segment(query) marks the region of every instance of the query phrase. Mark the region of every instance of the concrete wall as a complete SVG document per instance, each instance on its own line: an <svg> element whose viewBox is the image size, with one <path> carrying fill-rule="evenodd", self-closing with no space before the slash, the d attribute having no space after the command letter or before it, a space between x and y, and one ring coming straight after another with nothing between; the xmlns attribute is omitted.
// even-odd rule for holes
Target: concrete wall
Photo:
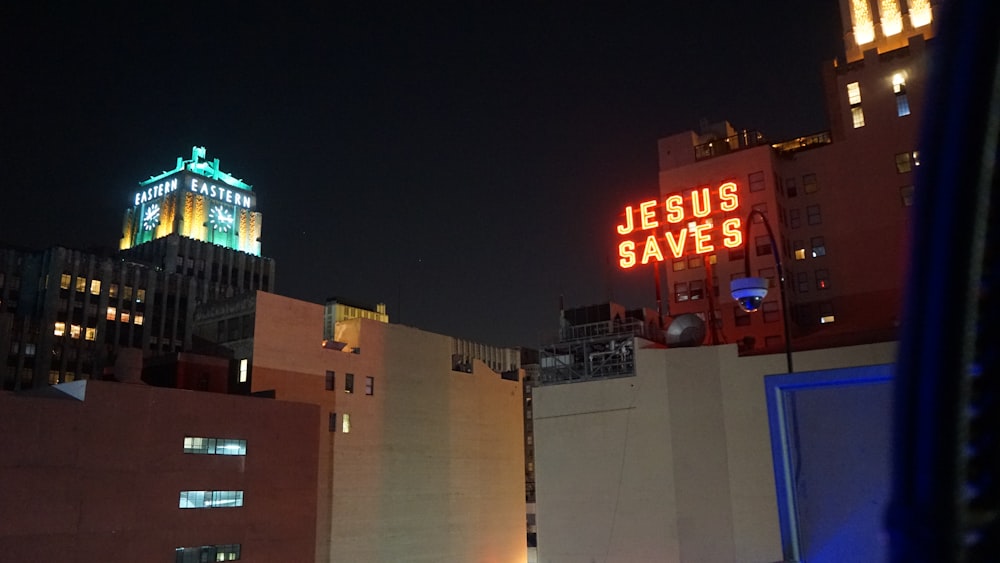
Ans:
<svg viewBox="0 0 1000 563"><path fill-rule="evenodd" d="M320 512L317 541L317 560L353 562L376 561L522 561L526 560L522 390L520 382L505 380L477 360L473 364L473 374L451 370L451 338L402 326L355 318L338 324L337 336L358 354L322 348L323 306L260 292L257 306L253 378L253 390L275 389L278 398L312 402L321 406L320 463ZM354 393L344 392L344 376L354 374ZM335 389L326 390L326 371L335 372ZM374 377L374 394L365 395L365 377ZM351 432L343 433L343 414L350 414ZM329 427L330 415L335 414L333 430Z"/></svg>
<svg viewBox="0 0 1000 563"><path fill-rule="evenodd" d="M780 561L782 551L763 376L784 372L784 355L737 357L735 345L670 350L649 348L638 351L636 377L543 387L534 389L538 539L539 563L594 561L621 562L648 561L724 563ZM893 362L895 347L891 343L796 353L796 368L801 371Z"/></svg>
<svg viewBox="0 0 1000 563"><path fill-rule="evenodd" d="M46 397L0 393L0 508L0 551L5 562L47 561L78 562L174 561L175 548L240 543L243 562L310 561L313 553L316 498L312 486L316 473L315 430L316 406L261 399L106 382L84 381L67 384L85 391L83 402L69 398L54 390L41 390ZM243 508L179 509L179 492L185 490L244 490ZM184 436L235 438L247 440L247 456L197 455L183 453Z"/></svg>

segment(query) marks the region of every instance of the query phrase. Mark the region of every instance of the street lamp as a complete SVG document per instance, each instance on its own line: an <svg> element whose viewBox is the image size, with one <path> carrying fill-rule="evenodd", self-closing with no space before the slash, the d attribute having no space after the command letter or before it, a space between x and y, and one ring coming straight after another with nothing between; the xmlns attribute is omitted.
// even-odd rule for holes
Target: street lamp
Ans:
<svg viewBox="0 0 1000 563"><path fill-rule="evenodd" d="M765 215L757 209L753 209L748 216L744 231L744 263L745 277L732 280L730 284L731 294L743 311L750 313L758 310L767 294L768 280L760 277L751 277L750 264L750 229L755 215L761 219L767 232L772 254L775 260L777 276L779 280L779 291L782 309L786 356L788 373L793 373L792 350L788 316L788 307L785 289L785 281L780 256L771 227Z"/></svg>

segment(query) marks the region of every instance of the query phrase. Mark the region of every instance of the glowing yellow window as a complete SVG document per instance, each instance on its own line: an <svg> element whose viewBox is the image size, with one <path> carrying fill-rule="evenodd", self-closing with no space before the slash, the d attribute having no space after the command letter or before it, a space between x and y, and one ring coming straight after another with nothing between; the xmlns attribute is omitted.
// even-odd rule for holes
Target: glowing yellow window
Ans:
<svg viewBox="0 0 1000 563"><path fill-rule="evenodd" d="M835 316L831 314L827 315L825 315L820 318L820 323L822 324L826 324L835 322Z"/></svg>
<svg viewBox="0 0 1000 563"><path fill-rule="evenodd" d="M112 321L116 320L117 316L117 311L116 307L111 306L107 307L106 318L107 320Z"/></svg>
<svg viewBox="0 0 1000 563"><path fill-rule="evenodd" d="M806 257L804 248L797 248L794 252L794 256L795 260L804 260Z"/></svg>
<svg viewBox="0 0 1000 563"><path fill-rule="evenodd" d="M350 415L346 413L342 415L342 433L349 433L351 428L350 421Z"/></svg>
<svg viewBox="0 0 1000 563"><path fill-rule="evenodd" d="M129 323L131 319L130 314L128 311L122 311L120 320L124 323Z"/></svg>
<svg viewBox="0 0 1000 563"><path fill-rule="evenodd" d="M69 289L71 281L71 275L65 273L61 275L60 282L60 289Z"/></svg>
<svg viewBox="0 0 1000 563"><path fill-rule="evenodd" d="M92 280L90 284L90 293L94 295L99 295L101 287L101 280Z"/></svg>
<svg viewBox="0 0 1000 563"><path fill-rule="evenodd" d="M137 312L134 316L133 323L136 325L142 325L143 323L144 317L143 319L143 314Z"/></svg>
<svg viewBox="0 0 1000 563"><path fill-rule="evenodd" d="M79 339L81 335L81 326L73 324L70 327L70 336L75 339Z"/></svg>
<svg viewBox="0 0 1000 563"><path fill-rule="evenodd" d="M136 290L136 302L141 302L145 301L146 294L146 290L141 288Z"/></svg>
<svg viewBox="0 0 1000 563"><path fill-rule="evenodd" d="M79 292L85 292L87 287L86 279L82 277L78 277L76 280L76 284L75 289Z"/></svg>
<svg viewBox="0 0 1000 563"><path fill-rule="evenodd" d="M65 322L55 322L53 334L56 336L63 336L65 333Z"/></svg>
<svg viewBox="0 0 1000 563"><path fill-rule="evenodd" d="M849 104L853 106L856 105L861 104L861 96L860 87L858 82L852 82L847 85L847 88Z"/></svg>
<svg viewBox="0 0 1000 563"><path fill-rule="evenodd" d="M85 331L85 339L89 341L94 341L96 338L96 328L87 327Z"/></svg>
<svg viewBox="0 0 1000 563"><path fill-rule="evenodd" d="M117 298L119 290L119 288L118 284L112 283L109 287L109 297L112 298Z"/></svg>

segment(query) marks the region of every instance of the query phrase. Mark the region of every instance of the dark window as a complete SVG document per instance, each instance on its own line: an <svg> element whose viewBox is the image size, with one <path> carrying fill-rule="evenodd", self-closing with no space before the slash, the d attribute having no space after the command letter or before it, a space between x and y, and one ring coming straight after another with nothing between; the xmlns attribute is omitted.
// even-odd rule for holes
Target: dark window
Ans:
<svg viewBox="0 0 1000 563"><path fill-rule="evenodd" d="M807 221L809 225L817 225L822 223L821 211L819 205L811 205L807 207Z"/></svg>
<svg viewBox="0 0 1000 563"><path fill-rule="evenodd" d="M769 236L757 236L755 239L756 256L762 256L767 255L771 253L771 248Z"/></svg>
<svg viewBox="0 0 1000 563"><path fill-rule="evenodd" d="M914 186L910 185L906 186L900 187L900 195L902 206L907 207L912 206L914 201Z"/></svg>
<svg viewBox="0 0 1000 563"><path fill-rule="evenodd" d="M797 288L799 293L806 293L809 291L809 287L808 272L799 272L796 274L796 278Z"/></svg>
<svg viewBox="0 0 1000 563"><path fill-rule="evenodd" d="M899 153L895 155L895 161L897 173L904 173L911 172L912 168L912 158L911 153L908 152L904 153Z"/></svg>
<svg viewBox="0 0 1000 563"><path fill-rule="evenodd" d="M815 193L819 189L817 181L816 174L807 174L803 176L803 186L804 192L808 194Z"/></svg>
<svg viewBox="0 0 1000 563"><path fill-rule="evenodd" d="M795 178L786 179L786 185L785 183L787 197L792 198L797 197L797 189L796 182Z"/></svg>
<svg viewBox="0 0 1000 563"><path fill-rule="evenodd" d="M374 378L371 376L365 376L365 395L369 396L373 395L374 387Z"/></svg>
<svg viewBox="0 0 1000 563"><path fill-rule="evenodd" d="M736 326L749 326L751 323L751 319L749 314L743 311L738 307L734 307L734 320Z"/></svg>
<svg viewBox="0 0 1000 563"><path fill-rule="evenodd" d="M789 226L793 229L797 228L801 226L801 213L799 209L790 209L789 212Z"/></svg>
<svg viewBox="0 0 1000 563"><path fill-rule="evenodd" d="M780 313L778 303L777 301L765 301L762 305L763 319L765 323L771 323L780 321Z"/></svg>
<svg viewBox="0 0 1000 563"><path fill-rule="evenodd" d="M329 432L336 432L337 426L337 416L335 412L330 412L328 420L328 428Z"/></svg>
<svg viewBox="0 0 1000 563"><path fill-rule="evenodd" d="M748 176L749 190L751 192L761 191L765 189L765 176L763 171L759 171L753 173Z"/></svg>
<svg viewBox="0 0 1000 563"><path fill-rule="evenodd" d="M345 376L345 392L350 393L354 393L354 374L347 373Z"/></svg>
<svg viewBox="0 0 1000 563"><path fill-rule="evenodd" d="M682 259L673 261L672 266L673 271L680 271L686 269L686 261Z"/></svg>
<svg viewBox="0 0 1000 563"><path fill-rule="evenodd" d="M729 251L729 260L732 261L744 260L744 250L741 246L741 248L733 249Z"/></svg>
<svg viewBox="0 0 1000 563"><path fill-rule="evenodd" d="M329 391L335 390L335 372L327 369L325 379L325 389Z"/></svg>
<svg viewBox="0 0 1000 563"><path fill-rule="evenodd" d="M703 259L701 255L696 255L688 258L688 268L692 269L702 267L703 263Z"/></svg>

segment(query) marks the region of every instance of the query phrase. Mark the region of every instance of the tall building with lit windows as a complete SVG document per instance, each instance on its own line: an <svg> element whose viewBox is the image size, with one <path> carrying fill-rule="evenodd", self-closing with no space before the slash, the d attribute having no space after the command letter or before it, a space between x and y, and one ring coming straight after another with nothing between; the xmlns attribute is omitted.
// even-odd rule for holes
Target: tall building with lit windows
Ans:
<svg viewBox="0 0 1000 563"><path fill-rule="evenodd" d="M841 0L841 10L845 32L845 57L825 65L823 75L829 129L778 142L766 141L761 133L737 130L725 123L660 139L659 207L666 206L656 220L665 222L668 240L660 244L671 317L691 312L709 320L707 343L737 342L745 352L781 349L784 345L783 313L767 231L758 217L747 231L745 222L753 209L762 213L772 228L784 267L791 331L798 348L888 340L894 337L899 320L914 170L921 164L917 146L920 117L926 110L925 91L938 2L922 0ZM745 251L750 253L751 275L768 279L771 287L759 313L745 314L729 295L730 280L744 276ZM645 254L642 237L633 237L632 255L623 252L622 261L657 261L657 254ZM738 204L725 209L717 190L726 183L733 183ZM726 221L737 221L740 235L733 228L725 232ZM674 200L681 211L670 217L669 203ZM642 219L638 205L632 212L636 223ZM697 216L698 206L709 206L709 212ZM701 233L705 237L700 249L694 244ZM680 246L682 229L687 246Z"/></svg>
<svg viewBox="0 0 1000 563"><path fill-rule="evenodd" d="M147 357L191 350L196 306L241 294L273 290L276 270L273 260L260 256L261 214L255 210L256 198L249 185L220 170L218 160L205 161L205 148L194 147L191 160L178 159L175 168L142 182L130 193L119 252L96 253L58 247L41 250L0 247L0 381L3 389L16 390L83 379L100 378L112 364L120 348L140 348Z"/></svg>

